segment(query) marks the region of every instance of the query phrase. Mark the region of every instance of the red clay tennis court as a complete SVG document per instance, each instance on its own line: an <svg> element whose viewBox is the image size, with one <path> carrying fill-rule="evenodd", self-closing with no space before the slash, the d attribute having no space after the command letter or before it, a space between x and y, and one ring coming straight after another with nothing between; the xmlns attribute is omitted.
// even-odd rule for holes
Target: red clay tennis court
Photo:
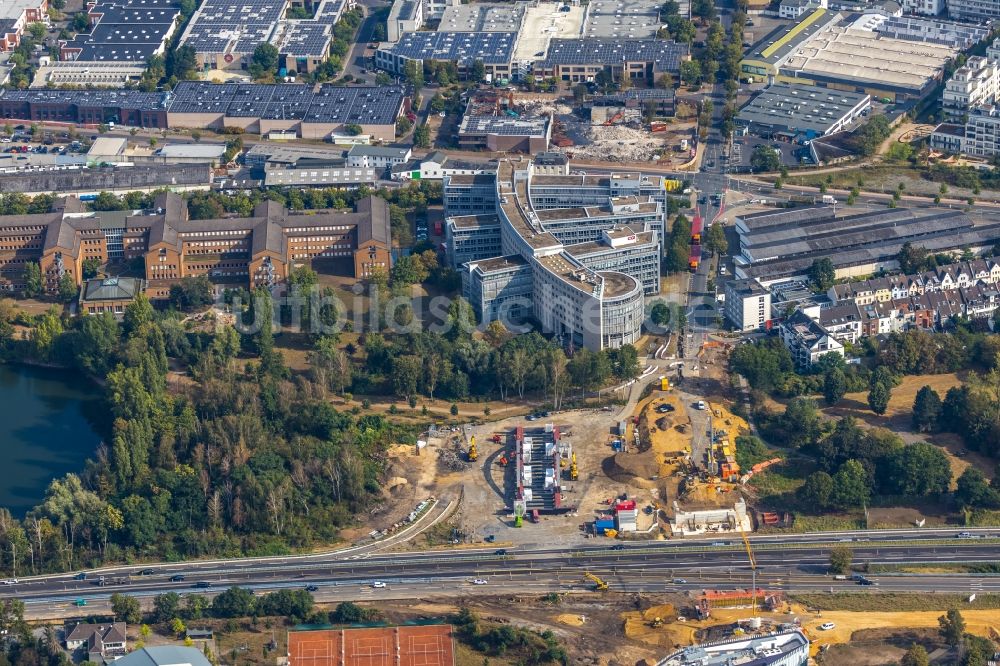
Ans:
<svg viewBox="0 0 1000 666"><path fill-rule="evenodd" d="M454 666L455 662L451 625L432 625L305 631L290 631L288 638L289 666Z"/></svg>

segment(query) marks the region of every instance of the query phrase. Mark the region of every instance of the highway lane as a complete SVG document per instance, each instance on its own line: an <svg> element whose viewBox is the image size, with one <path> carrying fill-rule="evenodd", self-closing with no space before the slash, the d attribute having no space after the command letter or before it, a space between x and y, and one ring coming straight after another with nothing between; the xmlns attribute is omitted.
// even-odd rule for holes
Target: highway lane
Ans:
<svg viewBox="0 0 1000 666"><path fill-rule="evenodd" d="M0 596L15 596L40 608L80 598L99 601L118 591L146 598L169 590L180 593L215 593L235 584L258 590L315 585L323 589L370 585L375 580L392 584L417 581L427 595L435 593L440 585L458 583L476 578L535 579L555 580L556 587L572 589L585 570L619 581L622 585L660 583L681 574L689 581L680 588L741 586L731 577L746 566L746 556L741 547L638 548L627 551L583 551L537 554L532 553L501 555L467 552L405 555L320 564L295 562L284 569L247 567L240 569L189 572L184 581L170 581L164 572L131 579L130 583L101 587L90 581L74 580L68 577L31 579L2 589ZM854 543L855 562L876 564L901 563L992 562L1000 558L1000 539L955 540L951 542L937 541L926 543ZM796 585L830 587L830 577L825 575L831 544L800 543L788 548L757 549L757 561L762 582L772 571L803 577ZM908 579L892 578L892 589L907 589ZM968 586L952 577L948 585L966 590ZM211 583L207 589L194 588L195 582Z"/></svg>

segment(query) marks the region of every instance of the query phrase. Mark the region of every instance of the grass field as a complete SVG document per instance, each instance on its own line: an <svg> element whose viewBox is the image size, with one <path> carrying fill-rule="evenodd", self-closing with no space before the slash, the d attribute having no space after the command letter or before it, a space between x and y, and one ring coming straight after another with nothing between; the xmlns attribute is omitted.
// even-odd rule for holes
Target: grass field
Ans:
<svg viewBox="0 0 1000 666"><path fill-rule="evenodd" d="M915 397L923 386L930 386L943 399L949 389L960 385L964 382L957 373L946 374L903 376L899 385L893 388L891 398L885 415L881 417L872 413L867 403L867 392L848 393L838 405L825 411L833 415L845 416L850 414L869 421L871 417L889 419L905 418L905 423L909 422Z"/></svg>

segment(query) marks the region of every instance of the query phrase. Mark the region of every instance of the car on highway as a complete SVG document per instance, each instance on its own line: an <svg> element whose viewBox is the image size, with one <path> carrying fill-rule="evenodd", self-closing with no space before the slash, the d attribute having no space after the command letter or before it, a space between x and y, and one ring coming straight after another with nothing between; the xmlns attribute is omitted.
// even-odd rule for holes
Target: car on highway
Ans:
<svg viewBox="0 0 1000 666"><path fill-rule="evenodd" d="M318 586L314 585L309 585L304 588L308 592L315 592L319 590Z"/></svg>
<svg viewBox="0 0 1000 666"><path fill-rule="evenodd" d="M155 570L151 568L147 568L142 570L138 573L142 576L149 576L154 574Z"/></svg>
<svg viewBox="0 0 1000 666"><path fill-rule="evenodd" d="M610 550L615 551L623 551L625 550L625 546L621 544L618 544L611 546Z"/></svg>
<svg viewBox="0 0 1000 666"><path fill-rule="evenodd" d="M207 581L199 581L194 584L194 588L198 588L203 589L211 587L212 583Z"/></svg>
<svg viewBox="0 0 1000 666"><path fill-rule="evenodd" d="M87 603L86 599L80 598L79 598L74 601L74 605L78 607L82 607L87 605Z"/></svg>
<svg viewBox="0 0 1000 666"><path fill-rule="evenodd" d="M169 578L170 583L171 582L180 582L185 580L185 576L181 574L175 574Z"/></svg>
<svg viewBox="0 0 1000 666"><path fill-rule="evenodd" d="M86 580L87 578L87 573L85 572L79 572L78 574L74 575L73 579L76 580Z"/></svg>
<svg viewBox="0 0 1000 666"><path fill-rule="evenodd" d="M674 578L673 581L674 584L686 584L687 580L683 578Z"/></svg>
<svg viewBox="0 0 1000 666"><path fill-rule="evenodd" d="M5 579L3 582L4 585L14 585L19 583L18 579L14 578L10 578L12 579Z"/></svg>
<svg viewBox="0 0 1000 666"><path fill-rule="evenodd" d="M505 549L498 549L493 553L496 555L502 556L506 556L507 554L507 550Z"/></svg>
<svg viewBox="0 0 1000 666"><path fill-rule="evenodd" d="M957 538L962 539L968 539L979 538L975 535L969 532L962 532L957 535Z"/></svg>
<svg viewBox="0 0 1000 666"><path fill-rule="evenodd" d="M832 622L826 622L822 624L818 627L821 631L826 631L834 629L836 625Z"/></svg>
<svg viewBox="0 0 1000 666"><path fill-rule="evenodd" d="M385 588L387 587L386 583L380 581L376 581L371 584L372 589L373 588L378 589Z"/></svg>
<svg viewBox="0 0 1000 666"><path fill-rule="evenodd" d="M478 578L472 581L474 585L486 585L488 581L484 579Z"/></svg>

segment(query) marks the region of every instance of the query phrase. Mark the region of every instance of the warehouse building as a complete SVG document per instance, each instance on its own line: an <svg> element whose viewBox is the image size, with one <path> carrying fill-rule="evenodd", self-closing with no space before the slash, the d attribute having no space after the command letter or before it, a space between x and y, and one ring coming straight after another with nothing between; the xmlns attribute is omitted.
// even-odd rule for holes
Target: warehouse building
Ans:
<svg viewBox="0 0 1000 666"><path fill-rule="evenodd" d="M538 78L555 78L562 81L593 82L598 73L605 72L617 80L624 71L629 78L653 80L661 73L678 74L681 61L689 58L689 46L672 41L656 39L600 38L584 38L580 39L552 39L544 59L534 63L532 72Z"/></svg>
<svg viewBox="0 0 1000 666"><path fill-rule="evenodd" d="M179 0L101 0L87 10L90 21L90 33L78 33L73 39L60 41L60 60L99 63L104 62L144 64L153 55L163 55L168 42L175 30L180 12Z"/></svg>
<svg viewBox="0 0 1000 666"><path fill-rule="evenodd" d="M398 75L405 74L407 64L411 62L422 68L424 63L433 61L454 62L461 76L468 76L476 60L483 63L489 81L509 80L513 77L512 58L518 36L517 32L422 32L404 33L398 42L382 44L375 52L375 62L377 67Z"/></svg>
<svg viewBox="0 0 1000 666"><path fill-rule="evenodd" d="M633 39L652 39L662 24L660 16L662 4L656 0L595 0L587 5L583 36L590 38Z"/></svg>
<svg viewBox="0 0 1000 666"><path fill-rule="evenodd" d="M111 61L97 62L52 61L38 67L31 83L31 88L40 88L64 86L121 88L140 82L146 70L146 63L118 62Z"/></svg>
<svg viewBox="0 0 1000 666"><path fill-rule="evenodd" d="M755 279L764 285L793 278L805 278L814 260L828 258L833 262L837 279L865 275L898 268L897 255L906 242L937 252L972 250L979 251L992 247L1000 238L1000 219L974 225L967 215L956 209L886 209L837 217L834 207L810 207L737 216L736 227L740 243L739 254L734 256L736 278Z"/></svg>
<svg viewBox="0 0 1000 666"><path fill-rule="evenodd" d="M357 278L367 277L375 267L388 270L391 265L388 204L382 199L372 196L357 202L354 212L330 210L299 214L289 212L275 201L260 202L250 217L213 220L188 220L186 200L174 193L160 193L152 211L117 211L87 212L76 198L61 201L56 213L0 217L0 236L6 243L0 247L0 281L6 289L22 289L25 263L39 261L47 291L54 293L62 276L68 273L80 285L84 260L96 259L102 262L144 259L146 291L151 298L167 298L171 285L186 277L206 275L216 283L246 287L268 286L282 282L294 265L323 265L340 262L350 265L348 272Z"/></svg>
<svg viewBox="0 0 1000 666"><path fill-rule="evenodd" d="M163 93L148 93L131 90L79 90L37 89L19 90L0 90L0 119L97 125L112 122L121 125L151 128L167 128L167 101L169 96Z"/></svg>
<svg viewBox="0 0 1000 666"><path fill-rule="evenodd" d="M280 22L287 12L290 0L205 0L189 21L180 43L194 48L199 66L205 70L248 69L251 54L259 43L271 41Z"/></svg>
<svg viewBox="0 0 1000 666"><path fill-rule="evenodd" d="M785 134L793 138L802 135L809 139L845 130L871 108L871 98L868 94L775 82L752 99L740 110L734 120L738 127L746 128L750 132L768 138L777 134Z"/></svg>
<svg viewBox="0 0 1000 666"><path fill-rule="evenodd" d="M525 13L526 3L507 4L483 2L472 4L459 4L445 7L438 26L439 31L459 33L504 32L518 32L521 28Z"/></svg>
<svg viewBox="0 0 1000 666"><path fill-rule="evenodd" d="M551 115L536 117L512 117L504 115L474 115L466 114L463 118L458 130L458 143L460 148L468 150L487 150L497 152L519 152L533 154L548 150L552 127Z"/></svg>
<svg viewBox="0 0 1000 666"><path fill-rule="evenodd" d="M364 133L378 140L389 141L395 140L395 120L406 110L408 101L402 86L378 86L346 87L324 84L317 87L294 84L215 84L195 82L180 82L174 90L166 117L170 127L219 129L240 128L247 132L265 134L273 131L292 132L303 138L322 139L345 133L348 125L359 125Z"/></svg>
<svg viewBox="0 0 1000 666"><path fill-rule="evenodd" d="M958 47L891 37L874 31L883 20L870 20L867 14L854 23L840 13L817 8L801 16L794 24L777 28L756 43L741 60L741 73L772 82L776 80L866 93L876 97L895 99L919 98L929 93L942 78L945 64L958 53Z"/></svg>
<svg viewBox="0 0 1000 666"><path fill-rule="evenodd" d="M246 153L245 162L255 176L261 179L265 186L307 186L311 187L350 186L376 183L381 179L386 168L358 163L352 163L346 151L308 146L280 145L265 143L257 143Z"/></svg>

